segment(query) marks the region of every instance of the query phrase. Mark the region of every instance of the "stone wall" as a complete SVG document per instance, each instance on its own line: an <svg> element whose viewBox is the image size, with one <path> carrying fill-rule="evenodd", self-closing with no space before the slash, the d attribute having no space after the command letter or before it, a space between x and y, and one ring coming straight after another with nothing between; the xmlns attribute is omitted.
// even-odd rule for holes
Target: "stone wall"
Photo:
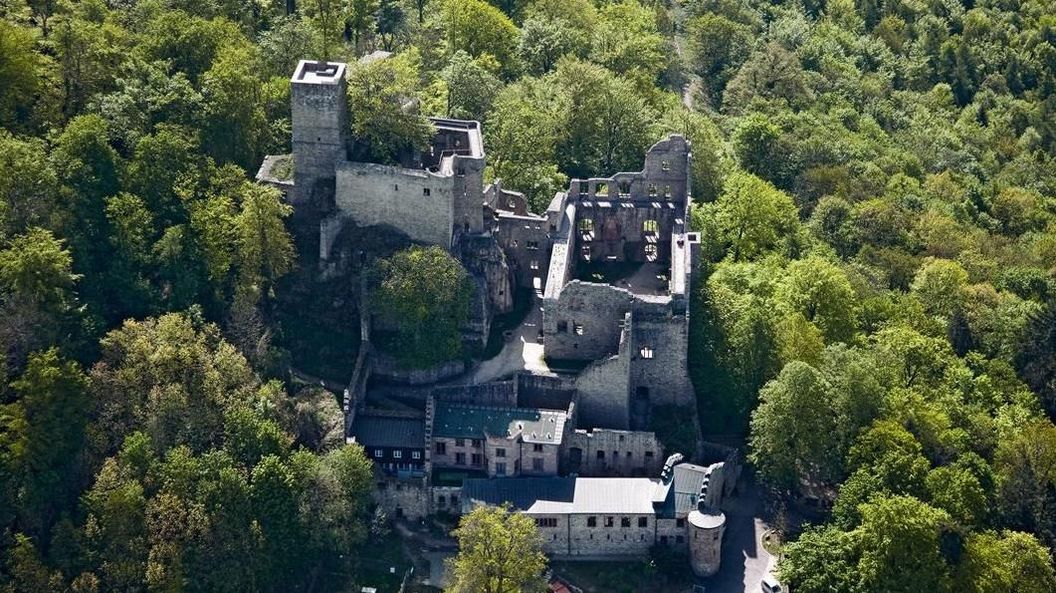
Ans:
<svg viewBox="0 0 1056 593"><path fill-rule="evenodd" d="M693 403L694 398L688 370L688 318L684 315L672 314L669 304L636 303L636 309L632 316L629 350L632 358L630 384L635 398L644 398L649 405L685 405ZM635 401L636 406L642 405Z"/></svg>
<svg viewBox="0 0 1056 593"><path fill-rule="evenodd" d="M507 380L474 385L462 385L437 387L433 389L433 395L437 401L456 402L499 407L517 407L518 401L515 381Z"/></svg>
<svg viewBox="0 0 1056 593"><path fill-rule="evenodd" d="M423 369L406 369L399 367L394 360L382 354L375 353L373 357L373 375L391 382L412 385L427 385L462 374L465 370L465 363L461 360L450 361L431 367Z"/></svg>
<svg viewBox="0 0 1056 593"><path fill-rule="evenodd" d="M452 244L452 230L454 222L453 204L455 197L454 177L435 174L427 171L367 163L346 162L337 165L335 199L337 209L341 216L353 220L358 226L386 225L396 228L416 242L437 245L449 249Z"/></svg>
<svg viewBox="0 0 1056 593"><path fill-rule="evenodd" d="M591 515L575 514L567 516L569 542L565 551L554 551L555 555L573 557L600 559L639 557L646 557L655 541L655 517L651 515ZM594 528L589 525L591 517L595 522ZM644 520L644 526L640 526L639 520ZM544 533L548 530L540 529Z"/></svg>
<svg viewBox="0 0 1056 593"><path fill-rule="evenodd" d="M573 280L564 286L556 298L547 298L544 302L544 313L543 328L547 358L577 360L597 360L616 353L620 343L621 321L632 306L633 296L628 290L608 285Z"/></svg>
<svg viewBox="0 0 1056 593"><path fill-rule="evenodd" d="M373 496L375 503L387 514L390 519L402 516L413 521L420 521L431 513L431 491L424 478L418 479L403 480L391 477L382 477L376 481Z"/></svg>
<svg viewBox="0 0 1056 593"><path fill-rule="evenodd" d="M569 437L564 473L575 473L581 476L594 476L599 477L616 476L633 477L658 475L663 465L663 446L653 432L603 429L584 430L580 429L573 432ZM603 455L599 457L599 450Z"/></svg>
<svg viewBox="0 0 1056 593"><path fill-rule="evenodd" d="M551 254L550 239L547 229L547 222L545 218L532 215L517 215L499 212L492 231L494 236L504 251L513 270L517 286L542 291L549 268Z"/></svg>
<svg viewBox="0 0 1056 593"><path fill-rule="evenodd" d="M610 357L591 363L578 375L576 382L579 395L579 425L594 428L628 429L630 420L629 379L629 367L630 359L624 341L619 355Z"/></svg>

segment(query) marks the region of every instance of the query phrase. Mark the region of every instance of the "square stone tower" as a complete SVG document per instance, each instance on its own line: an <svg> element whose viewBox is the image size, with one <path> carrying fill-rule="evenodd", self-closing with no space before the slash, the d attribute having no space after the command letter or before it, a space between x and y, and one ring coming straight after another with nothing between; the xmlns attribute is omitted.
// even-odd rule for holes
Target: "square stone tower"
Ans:
<svg viewBox="0 0 1056 593"><path fill-rule="evenodd" d="M349 134L345 72L347 66L343 63L321 62L301 60L291 80L292 143L295 189L289 200L295 206L309 206L324 212L332 207L336 164L346 161Z"/></svg>

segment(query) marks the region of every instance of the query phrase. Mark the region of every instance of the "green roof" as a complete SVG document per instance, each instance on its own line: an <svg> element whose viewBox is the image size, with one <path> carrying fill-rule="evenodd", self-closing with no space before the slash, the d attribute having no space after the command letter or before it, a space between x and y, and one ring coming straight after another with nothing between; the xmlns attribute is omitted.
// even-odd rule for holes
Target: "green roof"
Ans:
<svg viewBox="0 0 1056 593"><path fill-rule="evenodd" d="M511 438L519 434L525 443L561 444L567 413L563 411L531 408L515 408L483 406L445 402L437 402L434 415L432 434L437 437L483 439L487 436Z"/></svg>

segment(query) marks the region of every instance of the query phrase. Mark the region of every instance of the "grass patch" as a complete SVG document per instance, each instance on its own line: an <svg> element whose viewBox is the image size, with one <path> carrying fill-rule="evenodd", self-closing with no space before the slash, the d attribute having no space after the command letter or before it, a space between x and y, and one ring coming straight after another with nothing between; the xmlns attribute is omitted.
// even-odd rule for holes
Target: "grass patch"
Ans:
<svg viewBox="0 0 1056 593"><path fill-rule="evenodd" d="M555 573L568 580L586 593L669 593L683 589L692 584L691 570L684 557L676 556L659 562L655 560L608 562L552 562L551 567ZM673 564L677 559L678 567L666 565Z"/></svg>

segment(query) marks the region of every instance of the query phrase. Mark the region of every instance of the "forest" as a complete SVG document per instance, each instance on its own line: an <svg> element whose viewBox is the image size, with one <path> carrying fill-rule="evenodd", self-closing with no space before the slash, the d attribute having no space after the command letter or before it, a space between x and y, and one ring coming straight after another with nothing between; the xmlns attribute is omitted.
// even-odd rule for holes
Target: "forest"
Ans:
<svg viewBox="0 0 1056 593"><path fill-rule="evenodd" d="M643 151L669 131L686 135L693 144L693 228L702 236L702 275L694 291L690 366L705 436L743 442L761 482L781 509L809 503L817 511L809 526L789 528L779 575L798 593L1051 592L1056 586L1056 156L1056 5L1046 0L0 0L0 434L0 592L344 591L362 570L379 523L370 503L371 465L358 446L344 444L340 404L330 394L295 381L290 366L306 359L347 373L347 354L302 336L317 303L305 303L304 272L288 225L291 209L276 190L252 182L264 155L290 152L290 74L300 58L348 61L351 132L370 148L362 157L385 163L429 136L428 115L481 120L491 178L521 192L537 212L571 179L640 169ZM355 63L376 49L394 53L389 60ZM394 260L393 269L413 268L431 257Z"/></svg>

